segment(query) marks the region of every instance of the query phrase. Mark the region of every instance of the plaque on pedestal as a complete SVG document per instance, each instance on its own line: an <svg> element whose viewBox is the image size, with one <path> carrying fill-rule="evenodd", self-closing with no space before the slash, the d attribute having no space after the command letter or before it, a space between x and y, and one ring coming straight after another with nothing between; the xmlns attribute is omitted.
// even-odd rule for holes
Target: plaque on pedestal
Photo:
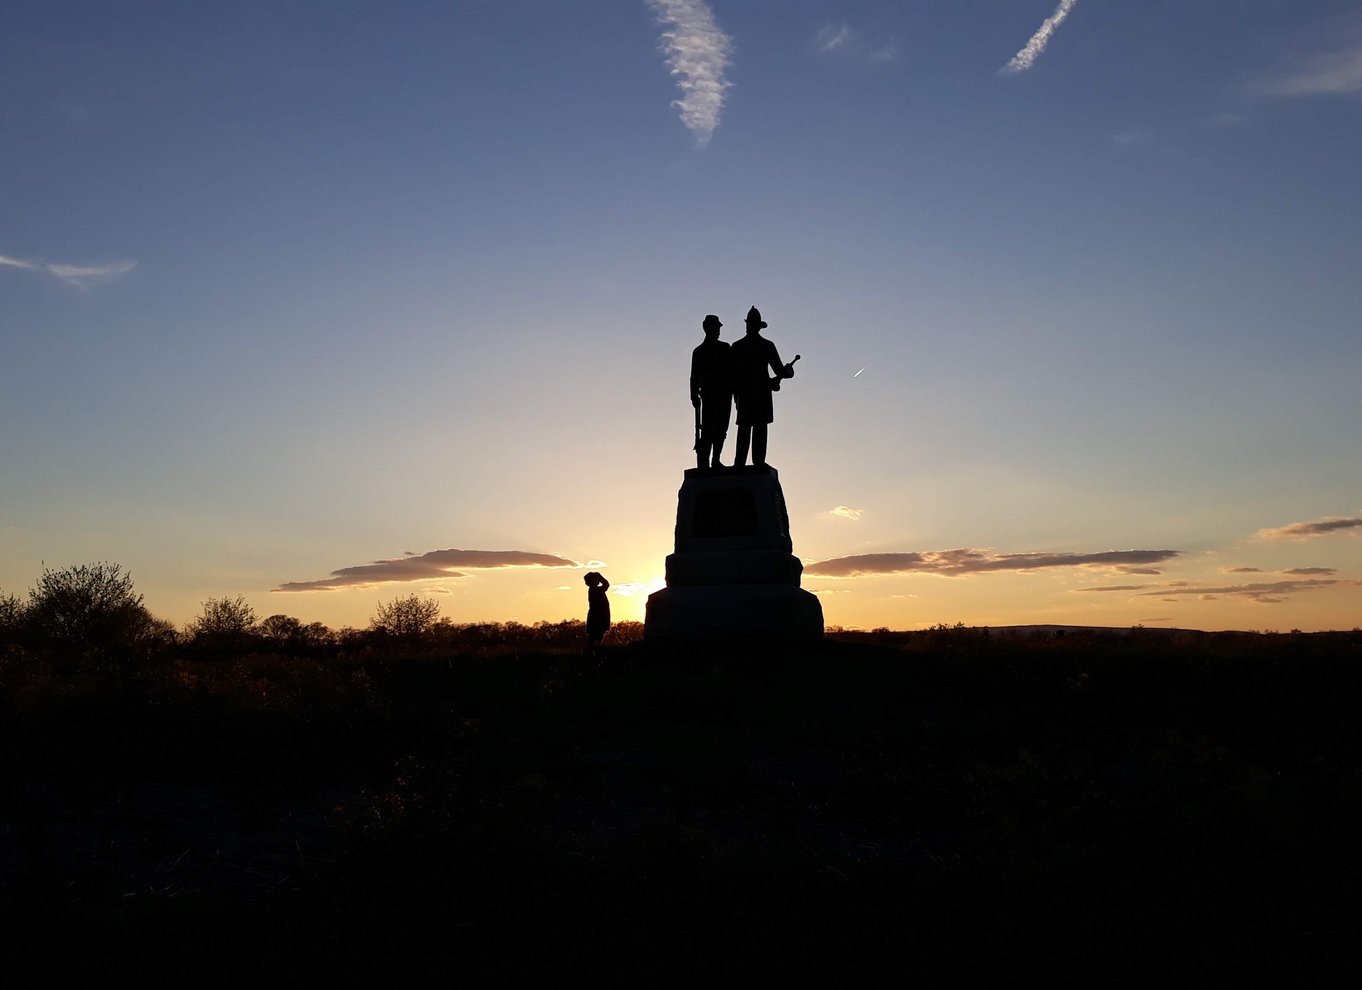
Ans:
<svg viewBox="0 0 1362 990"><path fill-rule="evenodd" d="M776 469L765 465L721 470L688 469L679 493L674 552L666 560L666 588L651 595L646 606L645 639L709 639L747 636L804 639L821 637L824 629L821 602L799 586L803 563L793 554L786 506Z"/></svg>

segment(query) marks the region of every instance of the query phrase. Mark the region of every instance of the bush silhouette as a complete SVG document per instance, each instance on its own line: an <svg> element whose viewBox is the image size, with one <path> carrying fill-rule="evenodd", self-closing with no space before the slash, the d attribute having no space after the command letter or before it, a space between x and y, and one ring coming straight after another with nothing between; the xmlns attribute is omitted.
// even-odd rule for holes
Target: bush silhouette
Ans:
<svg viewBox="0 0 1362 990"><path fill-rule="evenodd" d="M189 624L187 631L196 638L202 637L241 636L252 631L257 623L253 607L247 603L240 594L233 598L209 599L203 602L200 615Z"/></svg>
<svg viewBox="0 0 1362 990"><path fill-rule="evenodd" d="M371 628L378 633L407 641L417 640L432 629L439 615L440 607L434 600L423 598L413 593L388 603L380 603L371 620Z"/></svg>
<svg viewBox="0 0 1362 990"><path fill-rule="evenodd" d="M186 632L196 647L213 651L241 650L249 644L257 624L255 611L240 594L233 598L223 597L219 599L211 598L203 602L200 614L186 626Z"/></svg>
<svg viewBox="0 0 1362 990"><path fill-rule="evenodd" d="M0 647L17 641L21 634L25 615L25 611L22 601L16 596L9 593L0 592Z"/></svg>
<svg viewBox="0 0 1362 990"><path fill-rule="evenodd" d="M31 592L23 623L38 646L94 650L124 650L138 646L153 619L143 605L143 597L135 592L131 576L116 564L101 563L77 565L57 570L46 569Z"/></svg>

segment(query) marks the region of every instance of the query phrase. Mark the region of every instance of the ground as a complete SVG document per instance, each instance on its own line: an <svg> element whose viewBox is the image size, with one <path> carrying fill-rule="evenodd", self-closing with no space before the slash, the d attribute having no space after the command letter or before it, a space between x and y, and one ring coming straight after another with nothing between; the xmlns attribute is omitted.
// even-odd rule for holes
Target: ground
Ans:
<svg viewBox="0 0 1362 990"><path fill-rule="evenodd" d="M0 807L0 912L9 938L5 971L35 979L104 980L113 969L143 978L232 982L286 974L311 983L573 981L666 985L1041 976L1051 982L1234 982L1267 976L1310 984L1362 962L1356 823L1362 810L1362 635L1052 634L1022 639L959 628L908 634L838 634L817 645L737 644L687 648L628 642L584 658L577 643L319 657L165 658L139 665L10 654L0 666L4 800Z"/></svg>

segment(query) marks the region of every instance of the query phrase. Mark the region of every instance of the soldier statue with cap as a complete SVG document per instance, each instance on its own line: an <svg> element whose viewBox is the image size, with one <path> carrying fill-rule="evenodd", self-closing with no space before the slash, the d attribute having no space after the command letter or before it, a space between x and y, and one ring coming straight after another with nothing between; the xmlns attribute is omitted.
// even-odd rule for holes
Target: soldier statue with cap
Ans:
<svg viewBox="0 0 1362 990"><path fill-rule="evenodd" d="M758 466L766 464L767 427L773 420L772 392L780 389L780 380L794 376L793 363L783 364L774 343L760 335L760 331L768 326L754 305L746 315L746 335L732 344L730 350L733 363L733 389L737 407L738 434L735 467L742 467L746 461L750 442L753 464ZM774 379L767 376L768 369L775 374Z"/></svg>
<svg viewBox="0 0 1362 990"><path fill-rule="evenodd" d="M690 398L696 413L696 441L697 464L700 469L721 467L720 458L732 411L732 377L730 345L719 339L722 324L715 314L705 316L702 326L706 340L693 349L690 377Z"/></svg>

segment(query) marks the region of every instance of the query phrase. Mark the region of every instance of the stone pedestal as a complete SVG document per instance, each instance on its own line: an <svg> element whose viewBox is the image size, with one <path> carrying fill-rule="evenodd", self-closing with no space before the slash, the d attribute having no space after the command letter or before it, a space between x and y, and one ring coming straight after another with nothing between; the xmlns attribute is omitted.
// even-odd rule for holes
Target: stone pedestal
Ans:
<svg viewBox="0 0 1362 990"><path fill-rule="evenodd" d="M803 563L793 554L786 506L776 470L768 466L712 470L688 469L679 493L674 552L666 558L666 588L649 596L646 610L645 639L709 639L748 636L804 639L820 637L824 631L821 604L813 594L799 588Z"/></svg>

